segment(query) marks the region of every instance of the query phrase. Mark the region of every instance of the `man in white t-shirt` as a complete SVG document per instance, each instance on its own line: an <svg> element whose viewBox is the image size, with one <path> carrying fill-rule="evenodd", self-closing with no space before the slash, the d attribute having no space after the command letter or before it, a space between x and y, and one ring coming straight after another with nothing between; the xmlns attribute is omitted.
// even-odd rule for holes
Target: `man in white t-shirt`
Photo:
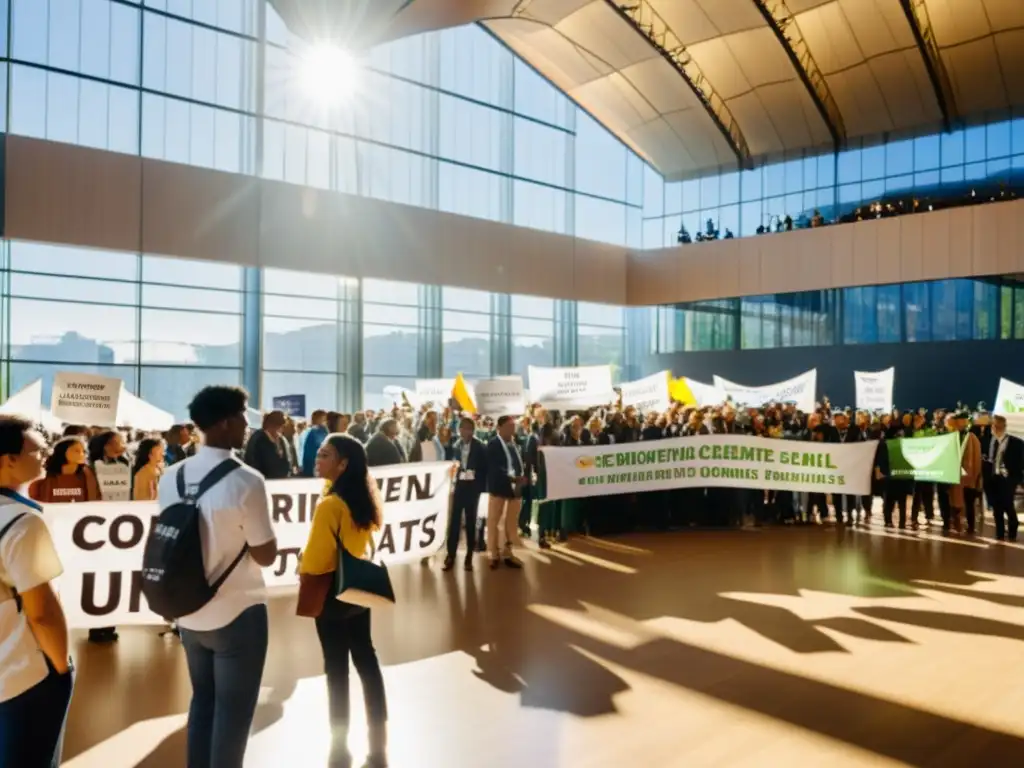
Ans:
<svg viewBox="0 0 1024 768"><path fill-rule="evenodd" d="M60 762L62 736L73 687L73 676L68 651L68 634L63 611L51 583L63 569L38 504L22 495L21 490L41 475L46 449L44 439L33 431L29 421L16 417L0 416L0 768L56 768Z"/></svg>
<svg viewBox="0 0 1024 768"><path fill-rule="evenodd" d="M186 653L193 693L188 720L188 768L241 768L256 706L267 649L268 629L265 584L261 569L274 563L278 549L271 521L264 477L250 467L241 465L208 490L197 502L201 512L201 535L205 572L210 583L219 578L246 547L247 551L206 606L176 621ZM214 386L200 390L190 405L190 418L204 435L204 443L197 453L163 474L158 490L159 505L162 510L180 501L176 478L178 471L184 471L186 486L192 487L242 447L247 429L247 393L238 387Z"/></svg>

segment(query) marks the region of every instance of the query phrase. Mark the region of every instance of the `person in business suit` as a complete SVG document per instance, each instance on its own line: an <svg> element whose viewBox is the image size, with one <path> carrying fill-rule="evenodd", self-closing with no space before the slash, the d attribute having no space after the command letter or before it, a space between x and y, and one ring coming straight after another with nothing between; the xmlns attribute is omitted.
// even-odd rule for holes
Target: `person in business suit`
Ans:
<svg viewBox="0 0 1024 768"><path fill-rule="evenodd" d="M863 432L858 425L851 425L848 412L839 411L833 417L836 441L841 444L849 444L863 442L865 438ZM861 512L860 497L848 494L834 499L837 523L841 523L843 519L843 513L845 507L845 521L847 525L853 525L860 522Z"/></svg>
<svg viewBox="0 0 1024 768"><path fill-rule="evenodd" d="M1018 521L1014 503L1014 495L1017 487L1024 479L1024 442L1006 432L1006 417L996 415L992 421L992 433L988 448L988 453L983 459L991 467L989 499L992 505L996 529L996 539L1001 540L1017 541Z"/></svg>
<svg viewBox="0 0 1024 768"><path fill-rule="evenodd" d="M517 517L520 496L527 481L524 471L524 464L514 440L515 428L515 418L506 415L498 419L496 436L487 444L487 489L489 496L487 519L487 541L491 570L496 569L502 561L509 567L519 569L523 564L513 555L512 546L517 534ZM503 526L505 537L505 545L503 557L499 550L499 526Z"/></svg>
<svg viewBox="0 0 1024 768"><path fill-rule="evenodd" d="M487 471L487 448L475 435L475 423L471 418L463 417L459 424L459 439L453 447L454 454L453 459L459 463L447 536L447 552L442 570L449 571L454 567L460 531L464 523L467 551L464 563L465 571L472 571L477 525L477 512L481 494L486 490L488 476Z"/></svg>
<svg viewBox="0 0 1024 768"><path fill-rule="evenodd" d="M398 440L398 422L392 418L387 418L380 423L377 433L371 438L366 447L368 466L382 466L403 463L407 460Z"/></svg>

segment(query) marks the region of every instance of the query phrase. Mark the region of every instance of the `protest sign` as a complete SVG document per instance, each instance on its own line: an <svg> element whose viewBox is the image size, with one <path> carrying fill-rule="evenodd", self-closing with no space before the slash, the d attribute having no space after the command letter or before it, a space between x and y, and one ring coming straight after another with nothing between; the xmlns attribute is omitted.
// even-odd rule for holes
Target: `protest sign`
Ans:
<svg viewBox="0 0 1024 768"><path fill-rule="evenodd" d="M868 411L890 411L893 407L894 368L891 368L877 372L866 372L854 371L855 383L855 400L856 408Z"/></svg>
<svg viewBox="0 0 1024 768"><path fill-rule="evenodd" d="M496 419L504 415L521 416L525 410L526 400L523 380L521 376L510 376L497 378L474 381L473 388L477 413Z"/></svg>
<svg viewBox="0 0 1024 768"><path fill-rule="evenodd" d="M128 464L120 462L107 463L100 461L93 466L100 493L100 498L104 501L131 501L131 468Z"/></svg>
<svg viewBox="0 0 1024 768"><path fill-rule="evenodd" d="M532 366L528 368L529 386L532 400L549 409L562 411L579 410L614 403L619 399L612 386L612 377L610 365L564 368L551 368Z"/></svg>
<svg viewBox="0 0 1024 768"><path fill-rule="evenodd" d="M958 433L953 432L934 436L911 438L899 438L886 441L889 460L889 477L893 479L903 479L952 484L958 484L961 479L961 465L960 442Z"/></svg>
<svg viewBox="0 0 1024 768"><path fill-rule="evenodd" d="M872 443L833 444L780 440L738 435L711 435L607 446L543 447L547 469L547 499L561 499L693 487L729 487L869 495L876 445Z"/></svg>
<svg viewBox="0 0 1024 768"><path fill-rule="evenodd" d="M90 426L116 427L119 399L123 383L121 379L76 372L59 372L54 375L52 391L51 411L54 417L65 423Z"/></svg>
<svg viewBox="0 0 1024 768"><path fill-rule="evenodd" d="M292 417L301 418L306 416L306 396L302 394L298 395L289 395L277 396L272 398L272 409L281 411L287 416Z"/></svg>
<svg viewBox="0 0 1024 768"><path fill-rule="evenodd" d="M660 413L669 409L671 402L669 392L669 371L663 371L634 382L624 383L620 388L623 407L633 406L642 413L655 412Z"/></svg>
<svg viewBox="0 0 1024 768"><path fill-rule="evenodd" d="M76 628L137 624L161 624L163 620L149 610L141 591L141 563L146 540L160 510L155 502L99 502L83 504L45 504L43 515L49 527L65 570L57 583L68 624ZM377 554L383 562L391 565L414 561L434 554L443 543L447 527L451 463L382 466L372 469L384 503L384 526L374 536ZM267 481L268 499L279 550L277 562L263 572L268 586L297 586L297 558L308 537L313 511L324 487L321 480L302 480Z"/></svg>
<svg viewBox="0 0 1024 768"><path fill-rule="evenodd" d="M714 386L729 395L738 406L759 408L772 402L786 403L793 402L801 411L810 412L814 411L816 386L816 369L813 369L791 379L759 387L753 387L735 383L716 375L714 377Z"/></svg>

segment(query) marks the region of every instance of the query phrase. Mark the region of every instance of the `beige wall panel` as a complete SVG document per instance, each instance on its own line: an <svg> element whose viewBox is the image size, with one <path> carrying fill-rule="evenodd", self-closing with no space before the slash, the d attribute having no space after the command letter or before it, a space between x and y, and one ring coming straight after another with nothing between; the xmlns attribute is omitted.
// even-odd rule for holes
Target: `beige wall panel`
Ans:
<svg viewBox="0 0 1024 768"><path fill-rule="evenodd" d="M6 140L6 211L5 236L16 239L35 240L127 251L137 251L140 243L141 186L141 160L137 157L17 136L7 135Z"/></svg>
<svg viewBox="0 0 1024 768"><path fill-rule="evenodd" d="M915 214L923 219L922 255L922 280L940 279L949 276L950 232L950 218L947 211Z"/></svg>
<svg viewBox="0 0 1024 768"><path fill-rule="evenodd" d="M331 220L327 196L323 191L270 182L260 185L260 219L258 257L260 265L341 275L354 275L353 265L343 258L344 243L336 243L330 228ZM338 249L333 255L332 248Z"/></svg>
<svg viewBox="0 0 1024 768"><path fill-rule="evenodd" d="M858 286L879 283L877 264L878 256L879 220L873 219L853 225L853 252L852 256L853 274L853 283Z"/></svg>
<svg viewBox="0 0 1024 768"><path fill-rule="evenodd" d="M831 247L825 250L824 258L831 258L831 279L828 285L837 286L854 284L853 274L855 253L854 252L854 235L858 225L847 224L823 228L831 241Z"/></svg>
<svg viewBox="0 0 1024 768"><path fill-rule="evenodd" d="M742 296L741 264L740 249L739 244L742 240L732 239L727 241L722 241L721 248L708 248L706 252L702 249L701 256L708 268L714 271L717 275L717 293L718 297L727 296Z"/></svg>
<svg viewBox="0 0 1024 768"><path fill-rule="evenodd" d="M880 219L876 221L877 237L876 273L878 283L896 283L902 280L900 257L902 245L901 230L901 222L904 217Z"/></svg>
<svg viewBox="0 0 1024 768"><path fill-rule="evenodd" d="M573 256L573 293L583 300L609 304L623 305L627 304L627 278L628 264L624 250L620 247L597 243L589 243L589 247L575 252ZM530 293L534 293L544 289L538 287L534 276Z"/></svg>
<svg viewBox="0 0 1024 768"><path fill-rule="evenodd" d="M1021 215L1016 209L1005 205L993 206L996 213L996 265L998 274L1005 274L1012 273L1021 268L1021 245L1020 232L1021 224L1017 223Z"/></svg>
<svg viewBox="0 0 1024 768"><path fill-rule="evenodd" d="M994 274L998 272L999 259L998 246L999 233L998 228L999 208L989 205L981 205L972 208L972 242L969 254L971 258L970 273L979 275Z"/></svg>
<svg viewBox="0 0 1024 768"><path fill-rule="evenodd" d="M948 275L956 277L971 275L974 258L972 253L974 246L973 230L975 207L949 209L944 212L948 215L949 249Z"/></svg>
<svg viewBox="0 0 1024 768"><path fill-rule="evenodd" d="M793 241L798 244L801 260L800 273L802 277L800 283L806 287L800 289L813 290L824 284L829 283L831 278L831 238L825 228L819 228L799 232Z"/></svg>
<svg viewBox="0 0 1024 768"><path fill-rule="evenodd" d="M900 224L900 263L901 281L918 281L922 279L923 271L923 235L924 225L927 219L924 215L910 215L896 219Z"/></svg>
<svg viewBox="0 0 1024 768"><path fill-rule="evenodd" d="M795 233L785 233L760 236L761 252L760 256L762 293L778 293L792 291L800 266L800 256L793 241Z"/></svg>
<svg viewBox="0 0 1024 768"><path fill-rule="evenodd" d="M755 295L761 292L761 282L760 239L753 236L734 240L738 245L738 256L740 271L740 296Z"/></svg>
<svg viewBox="0 0 1024 768"><path fill-rule="evenodd" d="M634 305L647 305L673 302L675 296L687 295L686 288L682 281L681 259L679 255L679 249L673 248L634 253L629 255L627 270L627 303Z"/></svg>
<svg viewBox="0 0 1024 768"><path fill-rule="evenodd" d="M177 255L251 265L259 264L260 181L242 176L177 164L143 159L142 164L142 248L144 252Z"/></svg>

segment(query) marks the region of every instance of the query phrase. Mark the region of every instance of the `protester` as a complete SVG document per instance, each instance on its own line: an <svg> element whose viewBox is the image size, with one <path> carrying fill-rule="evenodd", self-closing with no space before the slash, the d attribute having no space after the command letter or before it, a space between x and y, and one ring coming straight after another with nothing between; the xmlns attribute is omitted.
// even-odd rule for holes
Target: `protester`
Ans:
<svg viewBox="0 0 1024 768"><path fill-rule="evenodd" d="M245 446L245 462L265 478L269 480L286 479L292 475L292 459L283 434L287 419L283 411L273 410L264 414L261 429L250 436Z"/></svg>
<svg viewBox="0 0 1024 768"><path fill-rule="evenodd" d="M68 633L64 613L52 583L64 571L38 503L22 496L19 490L36 479L41 473L47 445L26 420L0 415L0 640L0 768L54 768L60 764L62 736L73 688L73 676L68 645Z"/></svg>
<svg viewBox="0 0 1024 768"><path fill-rule="evenodd" d="M93 470L86 463L86 447L81 437L66 437L57 442L53 447L44 465L45 475L32 483L29 489L29 496L41 504L100 501L100 493Z"/></svg>
<svg viewBox="0 0 1024 768"><path fill-rule="evenodd" d="M487 491L489 495L487 518L487 547L490 559L490 567L493 571L503 562L510 568L519 569L523 564L513 555L513 545L517 539L517 517L522 490L527 483L522 459L513 438L515 427L514 418L506 415L499 418L497 424L497 433L488 444L486 457L487 471ZM504 530L504 549L499 551L499 529Z"/></svg>
<svg viewBox="0 0 1024 768"><path fill-rule="evenodd" d="M331 748L329 765L333 768L351 765L347 742L350 716L349 655L362 682L369 730L369 768L383 768L387 763L387 705L382 672L371 638L371 609L338 601L331 586L336 580L340 546L355 558L367 558L372 546L372 533L382 526L382 506L376 484L369 475L365 450L360 442L349 435L331 433L321 446L316 459L317 474L329 484L315 510L309 537L300 562L300 614L314 617L324 659L331 727Z"/></svg>
<svg viewBox="0 0 1024 768"><path fill-rule="evenodd" d="M132 499L136 501L152 501L157 499L157 488L164 469L164 446L160 441L150 438L140 440L132 470Z"/></svg>
<svg viewBox="0 0 1024 768"><path fill-rule="evenodd" d="M459 439L453 446L453 457L458 463L451 513L447 532L446 553L443 570L448 571L454 567L460 533L464 522L465 538L467 550L464 565L466 571L473 571L473 557L477 535L477 520L480 497L486 489L487 479L487 450L485 445L475 437L475 423L472 418L464 417L459 422Z"/></svg>
<svg viewBox="0 0 1024 768"><path fill-rule="evenodd" d="M204 443L195 456L180 463L160 480L158 494L161 510L182 501L176 481L180 473L186 487L193 487L227 461L239 465L199 498L203 530L203 564L211 583L235 565L213 598L197 611L177 620L185 652L193 691L188 720L188 768L241 768L258 696L268 643L268 620L264 579L259 568L271 565L277 556L277 545L271 521L264 478L258 472L241 464L233 454L245 444L247 393L238 387L212 386L199 391L189 406L190 417L204 435Z"/></svg>

